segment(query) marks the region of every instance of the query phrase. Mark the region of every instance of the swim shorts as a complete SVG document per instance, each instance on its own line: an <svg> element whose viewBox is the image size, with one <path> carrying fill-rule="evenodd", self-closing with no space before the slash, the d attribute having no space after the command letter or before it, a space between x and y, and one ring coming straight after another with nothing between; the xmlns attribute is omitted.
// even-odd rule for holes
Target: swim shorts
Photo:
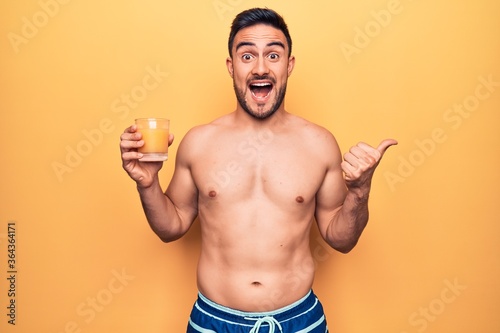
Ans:
<svg viewBox="0 0 500 333"><path fill-rule="evenodd" d="M246 312L232 309L218 304L208 299L199 292L198 298L193 307L187 329L187 333L328 333L328 329L324 312L321 304L313 292L309 290L309 293L301 299L288 306L269 312Z"/></svg>

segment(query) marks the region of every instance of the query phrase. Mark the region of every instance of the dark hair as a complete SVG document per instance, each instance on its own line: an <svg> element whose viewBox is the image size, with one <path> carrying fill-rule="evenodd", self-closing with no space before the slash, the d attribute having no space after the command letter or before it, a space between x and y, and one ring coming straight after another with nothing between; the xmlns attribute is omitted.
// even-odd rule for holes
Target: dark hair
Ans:
<svg viewBox="0 0 500 333"><path fill-rule="evenodd" d="M228 44L229 55L232 57L232 51L235 35L242 29L259 24L266 24L282 31L286 38L289 49L289 56L291 55L292 45L291 37L286 24L282 16L281 16L276 12L270 9L264 8L254 8L242 12L236 16L232 23Z"/></svg>

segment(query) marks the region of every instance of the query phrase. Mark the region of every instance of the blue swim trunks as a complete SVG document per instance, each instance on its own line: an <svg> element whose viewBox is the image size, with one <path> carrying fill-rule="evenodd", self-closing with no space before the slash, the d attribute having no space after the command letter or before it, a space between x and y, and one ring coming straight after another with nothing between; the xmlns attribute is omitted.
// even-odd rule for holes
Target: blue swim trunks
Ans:
<svg viewBox="0 0 500 333"><path fill-rule="evenodd" d="M328 333L327 325L322 305L311 290L306 296L294 303L278 310L267 312L244 312L225 307L214 302L208 299L199 293L198 298L193 307L187 329L187 333Z"/></svg>

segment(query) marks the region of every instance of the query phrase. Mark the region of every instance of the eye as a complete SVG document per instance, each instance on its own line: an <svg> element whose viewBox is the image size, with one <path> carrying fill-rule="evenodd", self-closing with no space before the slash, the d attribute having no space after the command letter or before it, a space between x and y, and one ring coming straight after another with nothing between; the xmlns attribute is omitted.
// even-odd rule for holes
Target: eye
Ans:
<svg viewBox="0 0 500 333"><path fill-rule="evenodd" d="M279 59L279 55L276 53L271 53L270 55L269 53L269 58L272 60L277 60Z"/></svg>
<svg viewBox="0 0 500 333"><path fill-rule="evenodd" d="M242 60L245 61L250 61L252 59L252 55L250 54L245 54L242 56Z"/></svg>

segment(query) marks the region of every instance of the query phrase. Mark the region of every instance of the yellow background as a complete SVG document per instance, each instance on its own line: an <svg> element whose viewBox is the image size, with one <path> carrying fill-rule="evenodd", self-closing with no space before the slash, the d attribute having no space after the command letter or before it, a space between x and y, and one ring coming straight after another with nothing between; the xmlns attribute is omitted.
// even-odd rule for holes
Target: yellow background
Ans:
<svg viewBox="0 0 500 333"><path fill-rule="evenodd" d="M500 264L499 188L500 138L500 2L493 0L287 1L283 0L157 1L7 0L0 3L1 212L0 217L0 331L29 333L182 332L196 296L195 270L199 248L199 228L197 223L184 239L165 245L147 227L134 185L122 169L118 146L120 133L139 116L162 116L170 118L176 138L160 177L165 187L171 176L178 142L189 129L235 109L232 82L226 71L227 38L232 17L242 10L256 6L270 6L284 15L292 34L297 65L289 82L286 109L332 130L344 152L361 140L376 146L383 138L394 137L401 143L389 149L375 175L371 200L371 220L357 247L347 256L327 250L314 231L311 244L318 267L315 288L324 305L332 333L500 332ZM17 252L17 325L7 325L7 223L16 222ZM74 151L86 155L75 158Z"/></svg>

